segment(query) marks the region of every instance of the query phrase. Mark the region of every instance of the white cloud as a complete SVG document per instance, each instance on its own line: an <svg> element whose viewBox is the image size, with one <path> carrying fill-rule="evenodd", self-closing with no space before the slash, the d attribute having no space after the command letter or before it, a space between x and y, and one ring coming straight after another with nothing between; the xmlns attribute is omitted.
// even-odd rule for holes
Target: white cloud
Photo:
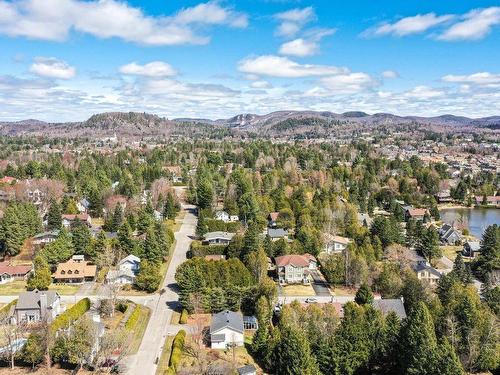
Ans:
<svg viewBox="0 0 500 375"><path fill-rule="evenodd" d="M479 72L468 75L447 75L441 78L446 82L466 84L481 86L492 87L500 87L500 74L496 74L488 72Z"/></svg>
<svg viewBox="0 0 500 375"><path fill-rule="evenodd" d="M369 75L365 73L361 72L354 72L352 73L335 75L322 78L320 81L325 88L334 93L339 93L350 94L360 92L374 87L378 85L378 82Z"/></svg>
<svg viewBox="0 0 500 375"><path fill-rule="evenodd" d="M257 89L267 89L272 87L272 86L269 82L265 81L255 81L250 84L250 87Z"/></svg>
<svg viewBox="0 0 500 375"><path fill-rule="evenodd" d="M387 70L383 72L382 73L382 77L388 79L394 79L399 77L399 74L395 71L391 70Z"/></svg>
<svg viewBox="0 0 500 375"><path fill-rule="evenodd" d="M467 40L476 40L484 38L488 34L489 34L493 26L500 24L500 7L489 7L491 8L479 9L475 9L464 15L462 21L453 25L438 37L438 39L446 41Z"/></svg>
<svg viewBox="0 0 500 375"><path fill-rule="evenodd" d="M445 92L441 90L432 88L427 86L421 85L422 86L417 86L411 90L404 93L404 97L419 100L427 100L436 98L441 97L445 95Z"/></svg>
<svg viewBox="0 0 500 375"><path fill-rule="evenodd" d="M197 24L208 25L228 25L234 27L245 27L247 23L246 15L222 7L215 2L200 4L192 8L187 8L172 16L148 16L140 9L116 0L85 1L81 0L22 0L12 3L4 0L0 0L0 33L10 36L17 36L43 40L60 41L66 40L71 30L82 32L101 38L119 38L129 42L150 45L205 44L210 40L207 36L199 35L196 28Z"/></svg>
<svg viewBox="0 0 500 375"><path fill-rule="evenodd" d="M455 16L451 15L445 15L439 16L434 13L428 13L423 15L419 14L414 16L403 18L394 23L384 23L374 28L366 30L362 35L365 36L380 36L392 34L398 36L403 36L420 33L424 32L431 28L451 20Z"/></svg>
<svg viewBox="0 0 500 375"><path fill-rule="evenodd" d="M305 8L297 8L286 11L275 15L275 18L282 22L281 23L276 31L276 35L287 37L293 37L296 33L300 31L303 26L316 18L316 16L313 7L307 7Z"/></svg>
<svg viewBox="0 0 500 375"><path fill-rule="evenodd" d="M259 57L245 59L239 62L238 67L239 71L260 76L262 75L267 76L295 78L304 77L333 75L336 74L347 73L348 69L340 67L320 65L300 64L285 57L270 55L257 56Z"/></svg>
<svg viewBox="0 0 500 375"><path fill-rule="evenodd" d="M121 66L119 70L121 73L129 75L135 75L151 77L164 77L175 76L177 73L173 67L167 63L159 61L154 61L144 65L140 65L134 62Z"/></svg>
<svg viewBox="0 0 500 375"><path fill-rule="evenodd" d="M302 38L299 38L282 44L279 50L279 53L285 55L297 56L301 57L310 56L316 54L319 50L319 46L317 42L310 40L306 40Z"/></svg>
<svg viewBox="0 0 500 375"><path fill-rule="evenodd" d="M36 57L34 63L30 67L30 72L42 77L52 78L59 79L69 79L74 77L76 72L75 68L63 61L55 58Z"/></svg>

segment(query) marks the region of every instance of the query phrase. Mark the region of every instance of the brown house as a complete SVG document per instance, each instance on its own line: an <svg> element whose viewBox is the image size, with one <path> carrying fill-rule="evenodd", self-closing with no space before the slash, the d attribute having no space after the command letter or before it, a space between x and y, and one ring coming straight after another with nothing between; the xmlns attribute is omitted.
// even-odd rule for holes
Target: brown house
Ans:
<svg viewBox="0 0 500 375"><path fill-rule="evenodd" d="M82 256L75 256L67 262L58 264L56 272L52 276L55 282L70 283L82 283L85 281L93 281L96 275L97 267L96 265L90 264L90 262L84 260Z"/></svg>

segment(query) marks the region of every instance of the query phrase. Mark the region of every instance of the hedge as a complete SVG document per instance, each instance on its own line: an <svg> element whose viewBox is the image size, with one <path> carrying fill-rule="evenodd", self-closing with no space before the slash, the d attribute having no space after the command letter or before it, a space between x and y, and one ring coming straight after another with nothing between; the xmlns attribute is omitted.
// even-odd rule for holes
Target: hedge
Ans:
<svg viewBox="0 0 500 375"><path fill-rule="evenodd" d="M125 324L125 328L131 330L129 329L134 329L141 314L141 307L138 305L136 305L134 310L131 314L129 318Z"/></svg>
<svg viewBox="0 0 500 375"><path fill-rule="evenodd" d="M11 302L4 306L0 309L0 315L4 314L8 314L10 310L11 307L17 304L18 299L16 299L12 301Z"/></svg>
<svg viewBox="0 0 500 375"><path fill-rule="evenodd" d="M182 324L186 324L188 319L188 313L186 309L183 309L180 317L179 323Z"/></svg>
<svg viewBox="0 0 500 375"><path fill-rule="evenodd" d="M186 333L186 330L180 330L174 338L172 346L172 350L169 362L169 370L171 369L175 372L177 371L181 358L183 351Z"/></svg>
<svg viewBox="0 0 500 375"><path fill-rule="evenodd" d="M51 329L54 333L60 329L68 327L70 324L78 319L90 309L91 303L89 298L84 298L79 301L69 309L60 315L51 323Z"/></svg>

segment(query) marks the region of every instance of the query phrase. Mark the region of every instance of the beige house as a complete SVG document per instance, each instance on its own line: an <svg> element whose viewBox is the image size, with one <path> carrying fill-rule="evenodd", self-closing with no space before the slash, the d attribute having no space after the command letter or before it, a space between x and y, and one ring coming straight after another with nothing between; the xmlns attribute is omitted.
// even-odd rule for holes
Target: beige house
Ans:
<svg viewBox="0 0 500 375"><path fill-rule="evenodd" d="M316 270L317 266L317 261L315 257L308 253L301 255L294 254L281 256L275 258L276 268L277 268L278 280L280 284L289 284L298 283L309 284L309 272L312 270Z"/></svg>
<svg viewBox="0 0 500 375"><path fill-rule="evenodd" d="M423 281L427 283L432 286L437 284L438 281L442 274L428 263L423 261L416 264L414 271L415 270L418 279Z"/></svg>

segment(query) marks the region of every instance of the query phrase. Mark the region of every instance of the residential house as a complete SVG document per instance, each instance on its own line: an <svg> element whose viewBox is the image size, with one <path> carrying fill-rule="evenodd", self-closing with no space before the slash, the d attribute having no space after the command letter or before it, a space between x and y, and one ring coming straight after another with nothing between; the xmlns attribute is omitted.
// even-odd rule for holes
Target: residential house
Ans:
<svg viewBox="0 0 500 375"><path fill-rule="evenodd" d="M480 251L481 245L479 241L466 241L464 244L462 252L463 255L469 257L475 257Z"/></svg>
<svg viewBox="0 0 500 375"><path fill-rule="evenodd" d="M433 267L427 262L423 261L419 261L415 266L414 270L419 280L421 280L431 285L435 285L441 276L441 273Z"/></svg>
<svg viewBox="0 0 500 375"><path fill-rule="evenodd" d="M85 224L89 227L91 227L91 218L89 214L87 213L84 213L80 214L63 214L62 217L62 224L65 228L69 228L77 222L80 222Z"/></svg>
<svg viewBox="0 0 500 375"><path fill-rule="evenodd" d="M282 228L267 228L267 234L273 242L279 240L279 239L283 239L288 240L288 231Z"/></svg>
<svg viewBox="0 0 500 375"><path fill-rule="evenodd" d="M298 283L309 284L309 274L310 270L315 270L317 267L317 261L312 255L308 254L301 255L295 254L286 255L277 257L275 259L279 283L284 284L288 283L289 284Z"/></svg>
<svg viewBox="0 0 500 375"><path fill-rule="evenodd" d="M76 204L76 206L79 212L81 213L85 213L89 210L90 206L90 202L85 198L81 198Z"/></svg>
<svg viewBox="0 0 500 375"><path fill-rule="evenodd" d="M327 254L342 253L352 241L351 239L344 237L338 236L334 236L329 234L325 234L325 245L324 250Z"/></svg>
<svg viewBox="0 0 500 375"><path fill-rule="evenodd" d="M59 230L52 230L54 231L49 231L37 234L38 235L33 236L32 241L32 245L42 246L48 243L55 241L59 234Z"/></svg>
<svg viewBox="0 0 500 375"><path fill-rule="evenodd" d="M237 222L240 220L239 219L238 215L230 215L225 211L216 211L215 214L215 219L218 220L222 221L226 223L233 222Z"/></svg>
<svg viewBox="0 0 500 375"><path fill-rule="evenodd" d="M439 229L439 233L440 239L443 244L454 245L458 244L461 242L462 238L460 232L455 229L453 225L447 224L446 223Z"/></svg>
<svg viewBox="0 0 500 375"><path fill-rule="evenodd" d="M166 170L168 171L171 177L173 183L182 183L183 181L182 175L182 171L180 166L166 166L165 169Z"/></svg>
<svg viewBox="0 0 500 375"><path fill-rule="evenodd" d="M0 262L0 284L3 284L11 282L15 280L25 280L32 271L32 265L12 265L7 262Z"/></svg>
<svg viewBox="0 0 500 375"><path fill-rule="evenodd" d="M59 263L56 271L52 276L55 282L70 283L82 283L86 281L93 281L96 275L97 267L89 262L84 260L82 256L77 255L72 257L69 261L63 263Z"/></svg>
<svg viewBox="0 0 500 375"><path fill-rule="evenodd" d="M204 259L210 261L225 260L226 258L226 256L222 254L209 254L204 256Z"/></svg>
<svg viewBox="0 0 500 375"><path fill-rule="evenodd" d="M254 365L250 364L248 364L237 369L237 371L238 375L256 375L257 373L256 367Z"/></svg>
<svg viewBox="0 0 500 375"><path fill-rule="evenodd" d="M211 349L225 349L232 345L239 346L244 346L244 328L243 317L241 313L227 310L212 315L210 329Z"/></svg>
<svg viewBox="0 0 500 375"><path fill-rule="evenodd" d="M375 299L372 304L375 309L379 311L385 316L392 312L394 312L399 319L403 319L407 317L402 297L397 299Z"/></svg>
<svg viewBox="0 0 500 375"><path fill-rule="evenodd" d="M268 225L270 228L277 227L277 221L279 216L279 212L271 212L268 216Z"/></svg>
<svg viewBox="0 0 500 375"><path fill-rule="evenodd" d="M229 244L232 238L234 237L235 233L224 232L220 231L215 231L217 232L210 232L205 234L204 237L204 243L210 245L225 245Z"/></svg>
<svg viewBox="0 0 500 375"><path fill-rule="evenodd" d="M258 328L258 321L256 317L254 316L243 316L244 329L247 330L257 330Z"/></svg>
<svg viewBox="0 0 500 375"><path fill-rule="evenodd" d="M13 319L15 323L22 322L33 323L43 321L45 320L50 322L58 315L63 312L63 308L61 306L61 297L56 291L40 291L36 290L21 293L15 306L13 314Z"/></svg>
<svg viewBox="0 0 500 375"><path fill-rule="evenodd" d="M405 210L405 221L407 221L411 219L423 221L428 211L427 209L419 208L415 208L407 207Z"/></svg>
<svg viewBox="0 0 500 375"><path fill-rule="evenodd" d="M113 284L134 284L136 276L140 268L140 258L131 254L119 261L117 269L113 270L109 270L106 276L106 282Z"/></svg>
<svg viewBox="0 0 500 375"><path fill-rule="evenodd" d="M450 190L442 190L435 195L435 197L438 203L449 203L453 201L453 199L450 194Z"/></svg>
<svg viewBox="0 0 500 375"><path fill-rule="evenodd" d="M476 205L481 206L479 205L484 205L496 207L500 207L500 196L475 196Z"/></svg>

